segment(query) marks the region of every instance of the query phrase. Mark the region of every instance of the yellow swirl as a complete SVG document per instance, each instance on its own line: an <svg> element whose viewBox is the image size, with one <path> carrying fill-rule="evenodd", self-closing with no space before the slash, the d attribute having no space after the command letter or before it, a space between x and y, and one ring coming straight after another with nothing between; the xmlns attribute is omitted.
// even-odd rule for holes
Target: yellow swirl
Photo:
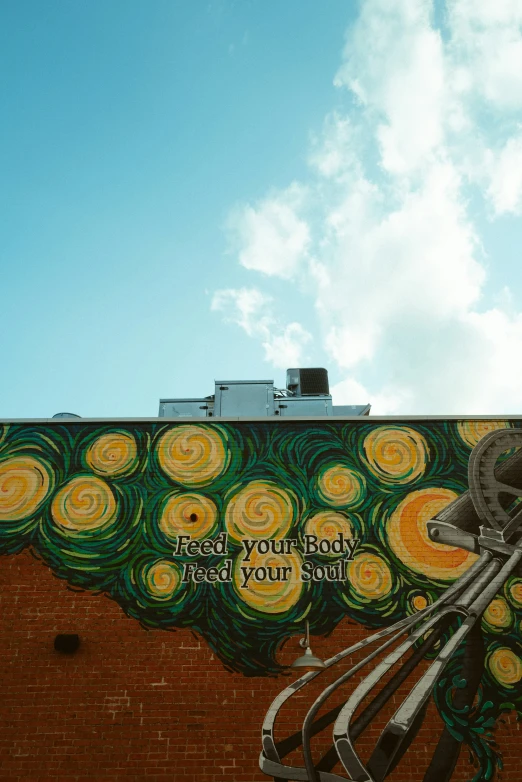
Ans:
<svg viewBox="0 0 522 782"><path fill-rule="evenodd" d="M117 517L117 507L115 498L109 485L99 478L94 476L79 476L66 483L57 493L53 499L51 509L52 516L55 523L69 531L78 532L95 530L113 524Z"/></svg>
<svg viewBox="0 0 522 782"><path fill-rule="evenodd" d="M86 456L86 462L93 471L100 475L113 477L123 475L131 471L137 463L137 446L134 436L122 433L107 433L97 438L88 449Z"/></svg>
<svg viewBox="0 0 522 782"><path fill-rule="evenodd" d="M361 552L348 564L347 571L348 580L356 593L363 598L380 599L385 597L391 592L392 586L392 576L389 567L383 559L375 554L367 552Z"/></svg>
<svg viewBox="0 0 522 782"><path fill-rule="evenodd" d="M474 448L485 435L492 431L510 428L509 422L505 421L493 421L467 420L457 422L457 430L463 442L471 448Z"/></svg>
<svg viewBox="0 0 522 782"><path fill-rule="evenodd" d="M353 528L348 517L341 513L332 511L325 511L317 513L306 521L304 529L305 534L317 536L318 539L325 539L332 541L338 538L338 534L342 533L345 538L353 539ZM331 553L323 556L336 557L340 555L330 551Z"/></svg>
<svg viewBox="0 0 522 782"><path fill-rule="evenodd" d="M354 506L360 503L364 497L365 489L365 484L364 477L340 463L329 467L318 477L318 492L321 499L325 502L336 507L345 506Z"/></svg>
<svg viewBox="0 0 522 782"><path fill-rule="evenodd" d="M243 602L261 612L272 614L286 612L296 604L302 593L304 585L300 578L302 559L295 553L281 555L269 553L260 555L255 549L248 562L243 562L243 555L239 555L234 563L233 582L237 593ZM252 575L249 579L246 588L240 588L246 578L241 568L253 568ZM270 576L274 579L286 576L287 581L279 580L271 581ZM264 580L256 580L256 576L260 578L264 575ZM286 566L287 570L283 571Z"/></svg>
<svg viewBox="0 0 522 782"><path fill-rule="evenodd" d="M378 426L364 439L364 449L370 470L381 480L386 483L405 484L415 480L424 473L429 452L427 443L422 435L409 427L391 426Z"/></svg>
<svg viewBox="0 0 522 782"><path fill-rule="evenodd" d="M256 538L273 538L277 539L285 536L291 527L294 519L294 506L289 492L267 481L253 481L240 490L230 499L225 512L225 523L229 537L239 542L243 537Z"/></svg>
<svg viewBox="0 0 522 782"><path fill-rule="evenodd" d="M181 573L176 563L168 560L160 560L145 569L144 580L148 590L153 597L164 600L170 599L177 591L182 583L181 578Z"/></svg>
<svg viewBox="0 0 522 782"><path fill-rule="evenodd" d="M509 598L514 605L514 606L518 608L522 607L522 579L516 579L511 582L508 588L508 594Z"/></svg>
<svg viewBox="0 0 522 782"><path fill-rule="evenodd" d="M483 622L486 626L486 629L491 629L495 632L499 632L510 627L513 620L513 615L509 606L504 598L499 597L492 600L483 615Z"/></svg>
<svg viewBox="0 0 522 782"><path fill-rule="evenodd" d="M188 534L194 539L206 538L212 531L217 523L217 508L213 501L203 496L193 493L171 495L164 504L159 523L159 527L168 539L173 539L182 534Z"/></svg>
<svg viewBox="0 0 522 782"><path fill-rule="evenodd" d="M50 468L33 457L27 456L20 456L6 459L0 462L0 520L7 521L17 521L31 516L45 500L50 490L52 481Z"/></svg>
<svg viewBox="0 0 522 782"><path fill-rule="evenodd" d="M222 473L228 465L230 456L220 435L217 431L211 428L198 425L188 424L173 427L163 434L158 443L157 450L159 464L168 477L182 484L195 487L208 484Z"/></svg>
<svg viewBox="0 0 522 782"><path fill-rule="evenodd" d="M453 581L462 575L478 557L460 548L434 542L428 536L426 523L457 497L456 492L443 488L429 488L411 492L398 506L391 516L386 527L386 532L389 543L394 553L408 568L432 578Z"/></svg>
<svg viewBox="0 0 522 782"><path fill-rule="evenodd" d="M423 595L417 594L412 598L411 603L415 611L420 611L427 607L429 602L427 598Z"/></svg>
<svg viewBox="0 0 522 782"><path fill-rule="evenodd" d="M488 657L487 664L491 673L500 684L505 687L511 687L518 683L522 678L522 660L513 652L508 648L502 647L494 650Z"/></svg>

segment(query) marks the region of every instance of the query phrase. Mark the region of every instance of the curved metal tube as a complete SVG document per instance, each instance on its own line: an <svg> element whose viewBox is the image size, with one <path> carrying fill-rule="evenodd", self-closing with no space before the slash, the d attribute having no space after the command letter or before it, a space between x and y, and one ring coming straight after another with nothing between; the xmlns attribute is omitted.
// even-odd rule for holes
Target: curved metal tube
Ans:
<svg viewBox="0 0 522 782"><path fill-rule="evenodd" d="M321 707L335 690L345 682L354 674L387 648L412 625L417 623L446 603L465 589L482 570L493 557L487 551L478 561L434 603L411 617L407 618L409 622L402 620L388 629L390 633L397 631L395 636L380 647L326 688L312 706L305 718L303 725L303 751L305 764L310 782L317 782L316 772L312 757L310 742L312 736L311 729L314 719ZM374 642L385 636L382 632L372 636L366 640Z"/></svg>
<svg viewBox="0 0 522 782"><path fill-rule="evenodd" d="M316 677L348 656L391 635L395 636L364 660L364 665L393 643L403 632L417 624L461 592L483 569L492 556L489 552L485 552L458 581L453 584L436 602L415 614L401 620L390 627L385 628L358 642L325 661L325 670L308 672L284 689L273 701L266 714L262 729L262 740L263 752L261 756L265 773L273 773L268 771L266 761L271 761L270 765L277 774L274 764L281 764L279 767L281 775L303 771L307 780L320 780L323 772L315 772L309 749L308 754L310 758L307 763L304 746L305 736L308 747L310 742L313 718L320 707L333 691L353 674L348 671L324 692L312 707L315 711L310 720L308 713L303 726L303 749L305 753L306 770L282 765L281 758L295 747L301 745L301 740L292 741L293 736L285 740L292 746L281 756L274 738L274 725L280 710L287 700ZM310 774L310 766L313 770L311 774L316 773L315 777ZM299 777L286 776L289 779Z"/></svg>
<svg viewBox="0 0 522 782"><path fill-rule="evenodd" d="M384 660L356 689L340 713L334 727L334 743L343 765L352 778L365 782L381 782L401 754L401 748L407 744L432 691L454 653L500 588L522 559L522 542L504 564L498 559L494 559L487 564L480 577L467 588L455 605L449 606L440 614L426 622L412 634L411 638ZM354 714L361 702L382 677L408 650L414 641L434 626L442 615L453 612L464 614L466 618L461 626L457 628L436 659L415 685L408 696L390 720L381 735L367 766L360 761L350 736L350 724Z"/></svg>

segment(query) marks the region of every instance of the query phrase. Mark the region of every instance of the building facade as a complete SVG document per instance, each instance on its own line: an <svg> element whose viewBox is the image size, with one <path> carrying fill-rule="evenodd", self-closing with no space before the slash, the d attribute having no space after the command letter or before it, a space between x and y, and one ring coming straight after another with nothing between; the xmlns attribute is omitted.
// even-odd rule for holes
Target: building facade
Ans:
<svg viewBox="0 0 522 782"><path fill-rule="evenodd" d="M2 681L0 779L144 779L186 782L260 782L268 779L453 780L520 780L519 718L522 711L522 569L518 562L518 505L522 492L521 419L398 418L214 419L206 420L49 420L0 423L0 548ZM305 675L300 689L269 711L276 696L301 675L290 667L308 622L314 654L328 662L325 670ZM318 710L310 742L303 753L301 729L311 706L333 682L351 671ZM377 633L386 647L359 670L355 667L374 647L362 643ZM394 665L384 663L403 644Z"/></svg>

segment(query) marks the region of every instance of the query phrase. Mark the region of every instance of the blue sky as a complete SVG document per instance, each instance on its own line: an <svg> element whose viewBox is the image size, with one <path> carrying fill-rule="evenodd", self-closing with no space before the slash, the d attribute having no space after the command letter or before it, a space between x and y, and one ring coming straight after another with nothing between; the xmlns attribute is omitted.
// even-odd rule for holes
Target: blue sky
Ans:
<svg viewBox="0 0 522 782"><path fill-rule="evenodd" d="M16 0L0 8L0 54L2 70L0 281L2 347L0 417L46 417L65 409L90 417L156 415L159 397L211 394L214 378L272 378L283 385L286 365L327 366L338 404L373 403L375 413L519 413L522 407L522 372L518 360L522 346L522 8L517 0L454 0L433 4L427 0L365 0L361 2L300 0L223 2L34 2Z"/></svg>

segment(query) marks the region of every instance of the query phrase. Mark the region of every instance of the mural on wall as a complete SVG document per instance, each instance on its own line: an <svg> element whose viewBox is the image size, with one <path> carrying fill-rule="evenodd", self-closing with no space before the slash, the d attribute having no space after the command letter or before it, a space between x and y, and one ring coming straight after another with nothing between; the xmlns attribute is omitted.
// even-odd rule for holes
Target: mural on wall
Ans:
<svg viewBox="0 0 522 782"><path fill-rule="evenodd" d="M281 640L300 631L308 618L313 634L329 633L344 616L378 631L400 621L430 615L430 609L479 559L476 551L435 541L427 533L427 522L457 504L468 489L468 463L473 449L488 432L518 427L518 422L446 421L399 423L366 422L164 423L95 424L91 423L0 425L0 554L15 554L27 548L73 587L107 593L132 617L151 628L189 627L203 635L227 668L249 675L274 675L281 670L275 657ZM467 744L478 767L473 780L491 780L503 761L490 731L502 712L522 709L522 577L518 569L511 569L487 607L471 643L457 646L433 693L451 742ZM467 654L483 642L484 650L474 697L466 704L459 695L470 683L461 675ZM436 657L448 637L444 629L424 648L421 635L415 648L422 657ZM513 455L504 447L501 460Z"/></svg>

